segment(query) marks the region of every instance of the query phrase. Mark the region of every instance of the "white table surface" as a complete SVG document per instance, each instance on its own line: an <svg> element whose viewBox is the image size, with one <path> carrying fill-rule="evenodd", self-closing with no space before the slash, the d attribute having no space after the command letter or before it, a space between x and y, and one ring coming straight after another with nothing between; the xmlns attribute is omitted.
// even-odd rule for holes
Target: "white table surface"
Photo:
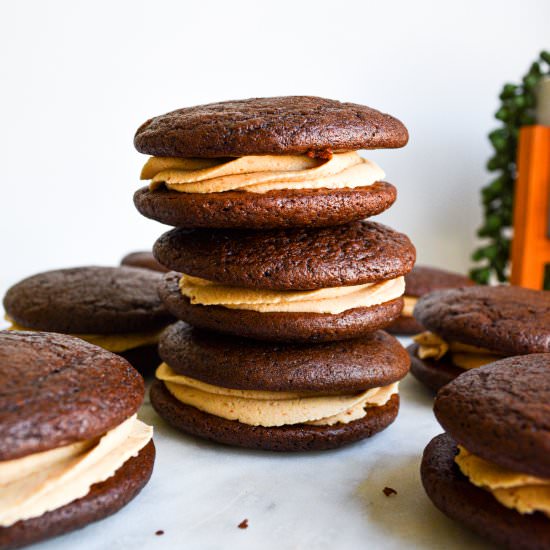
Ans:
<svg viewBox="0 0 550 550"><path fill-rule="evenodd" d="M453 550L490 548L488 544L445 517L434 507L423 492L419 475L421 453L431 438L442 431L432 415L430 394L409 375L401 384L401 408L398 418L388 429L372 438L338 450L312 453L282 454L234 449L186 436L174 430L159 418L147 402L141 407L140 418L155 426L156 462L152 479L135 500L115 515L78 531L35 546L39 550L168 549L320 549L377 549L420 548ZM385 486L393 487L399 494L386 497L382 492ZM245 517L249 522L248 529L238 529L238 525ZM157 530L164 530L164 535L154 535Z"/></svg>

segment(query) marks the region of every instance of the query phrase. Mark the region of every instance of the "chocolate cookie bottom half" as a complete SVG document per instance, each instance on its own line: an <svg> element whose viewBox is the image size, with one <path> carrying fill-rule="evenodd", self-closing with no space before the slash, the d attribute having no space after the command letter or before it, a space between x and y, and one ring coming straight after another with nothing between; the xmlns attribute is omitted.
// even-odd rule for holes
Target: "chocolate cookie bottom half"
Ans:
<svg viewBox="0 0 550 550"><path fill-rule="evenodd" d="M115 513L122 508L135 497L148 482L152 473L155 456L155 449L154 444L151 440L137 455L126 462L114 475L103 482L92 486L87 495L64 506L46 513L38 517L18 522L8 527L0 527L0 550L17 548L44 540L82 528L91 523L107 517Z"/></svg>
<svg viewBox="0 0 550 550"><path fill-rule="evenodd" d="M368 408L367 416L349 423L323 426L303 424L273 427L253 426L233 420L229 420L206 413L194 407L181 403L170 393L163 382L155 379L150 392L151 403L159 415L175 428L185 433L227 445L272 451L313 451L334 449L372 436L387 427L395 420L399 407L399 396L394 394L384 406Z"/></svg>
<svg viewBox="0 0 550 550"><path fill-rule="evenodd" d="M397 298L374 306L352 308L340 313L282 312L262 312L240 309L232 309L221 306L206 306L192 303L188 297L183 296L179 286L180 274L171 271L164 278L159 289L160 296L168 310L178 318L202 329L262 340L285 342L323 342L356 338L383 328L398 317L403 305L402 298Z"/></svg>
<svg viewBox="0 0 550 550"><path fill-rule="evenodd" d="M441 434L431 441L424 452L421 468L422 482L426 492L435 505L447 516L459 522L502 547L518 550L550 549L550 520L540 512L529 514L521 514L500 504L491 493L472 484L461 472L454 459L458 451L456 443L449 434Z"/></svg>
<svg viewBox="0 0 550 550"><path fill-rule="evenodd" d="M279 190L265 193L256 193L244 191L228 191L217 193L183 193L166 189L150 190L147 186L140 189L134 194L134 202L139 212L149 218L174 227L197 228L238 228L267 229L281 227L324 227L342 224L380 214L392 205L397 195L395 187L389 183L378 182L360 188Z"/></svg>

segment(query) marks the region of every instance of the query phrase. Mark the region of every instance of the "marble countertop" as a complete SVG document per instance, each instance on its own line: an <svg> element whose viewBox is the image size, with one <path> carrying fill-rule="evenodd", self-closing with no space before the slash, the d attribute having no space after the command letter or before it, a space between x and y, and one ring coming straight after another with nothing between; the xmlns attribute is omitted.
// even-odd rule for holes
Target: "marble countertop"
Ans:
<svg viewBox="0 0 550 550"><path fill-rule="evenodd" d="M78 531L34 546L41 550L160 549L176 548L195 549L317 549L350 549L365 548L479 549L491 547L441 514L426 497L420 482L419 467L422 451L431 438L442 431L432 414L430 394L409 375L401 384L401 409L397 420L388 429L372 438L335 451L293 454L280 454L229 448L186 436L174 430L159 418L146 401L139 414L143 420L154 425L157 458L152 479L136 499L115 515ZM382 490L387 486L396 489L397 495L385 496ZM237 528L243 519L248 519L248 529Z"/></svg>

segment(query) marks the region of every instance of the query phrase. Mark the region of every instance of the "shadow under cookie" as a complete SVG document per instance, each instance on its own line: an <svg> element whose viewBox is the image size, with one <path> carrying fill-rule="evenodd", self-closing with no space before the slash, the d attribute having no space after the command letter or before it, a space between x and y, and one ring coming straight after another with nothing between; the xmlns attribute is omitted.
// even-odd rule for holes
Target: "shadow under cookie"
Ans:
<svg viewBox="0 0 550 550"><path fill-rule="evenodd" d="M158 347L155 343L155 345L142 346L117 353L122 357L128 361L142 376L147 377L152 376L156 368L157 368L161 361L158 351Z"/></svg>

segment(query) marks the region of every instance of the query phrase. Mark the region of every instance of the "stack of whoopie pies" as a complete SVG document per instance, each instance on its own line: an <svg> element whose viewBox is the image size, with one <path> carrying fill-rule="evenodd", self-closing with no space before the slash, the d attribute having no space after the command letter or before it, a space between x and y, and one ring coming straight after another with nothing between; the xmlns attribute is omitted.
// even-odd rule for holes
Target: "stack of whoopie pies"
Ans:
<svg viewBox="0 0 550 550"><path fill-rule="evenodd" d="M428 330L414 337L415 342L408 349L412 360L411 373L428 388L436 391L464 372L510 356L550 352L550 292L540 291L513 286L484 287L480 286L437 291L423 296L418 302L414 310L414 317Z"/></svg>
<svg viewBox="0 0 550 550"><path fill-rule="evenodd" d="M273 450L307 450L332 448L373 435L396 418L399 401L396 383L408 372L409 358L395 339L380 330L399 317L403 306L404 277L413 267L416 252L408 237L373 221L359 221L386 210L395 201L396 191L376 164L359 156L356 150L403 147L408 139L407 129L397 119L365 106L312 97L279 97L226 102L181 109L149 120L138 129L134 140L138 151L151 155L141 174L150 184L136 192L133 200L141 214L176 228L160 236L154 247L155 258L169 269L160 286L160 297L169 311L182 320L162 333L159 350L163 360L151 389L151 402L160 415L181 431L227 444Z"/></svg>

